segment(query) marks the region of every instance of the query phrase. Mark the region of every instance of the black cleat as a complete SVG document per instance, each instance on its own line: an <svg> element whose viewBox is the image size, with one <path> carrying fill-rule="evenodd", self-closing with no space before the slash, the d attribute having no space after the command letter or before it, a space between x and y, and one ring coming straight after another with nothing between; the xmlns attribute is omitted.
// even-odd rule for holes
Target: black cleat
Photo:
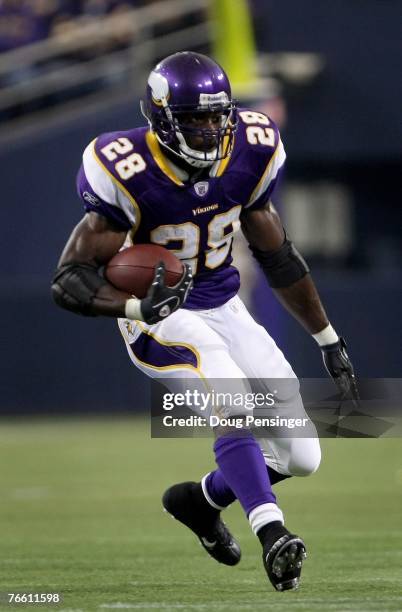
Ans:
<svg viewBox="0 0 402 612"><path fill-rule="evenodd" d="M240 546L231 534L220 516L220 511L213 508L204 497L200 483L190 482L185 482L171 486L164 494L162 500L164 509L176 519L185 525L196 534L201 544L208 554L220 563L232 566L240 562L241 554Z"/></svg>
<svg viewBox="0 0 402 612"><path fill-rule="evenodd" d="M263 560L265 569L272 584L277 591L293 590L297 589L300 583L302 564L307 555L305 545L302 539L295 535L291 534L284 528L283 529L286 533L277 539L272 546L266 546L263 550Z"/></svg>

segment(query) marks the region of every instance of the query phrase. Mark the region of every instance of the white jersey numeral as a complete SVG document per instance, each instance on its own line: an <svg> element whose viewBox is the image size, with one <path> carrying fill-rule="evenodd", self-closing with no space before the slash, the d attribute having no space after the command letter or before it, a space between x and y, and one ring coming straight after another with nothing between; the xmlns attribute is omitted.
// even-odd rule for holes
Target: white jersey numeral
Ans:
<svg viewBox="0 0 402 612"><path fill-rule="evenodd" d="M146 167L146 163L141 155L137 153L134 153L127 157L128 158L123 159L116 163L115 168L120 177L124 180L128 180L129 179L136 174L143 171Z"/></svg>
<svg viewBox="0 0 402 612"><path fill-rule="evenodd" d="M208 225L208 246L211 248L205 252L205 264L207 268L214 269L221 265L225 260L229 253L233 239L233 235L240 227L240 223L239 219L241 211L241 206L239 205L224 213L215 215ZM181 241L182 245L177 249L172 249L177 257L191 266L194 274L196 273L197 269L198 258L200 254L200 228L191 222L175 225L163 225L158 227L151 232L151 242L165 247L169 242L176 241Z"/></svg>
<svg viewBox="0 0 402 612"><path fill-rule="evenodd" d="M275 145L275 133L273 129L268 127L260 127L261 125L266 126L270 126L270 121L268 117L262 113L251 111L243 111L239 113L239 115L243 122L247 124L246 133L248 142L253 145L259 144L274 147Z"/></svg>
<svg viewBox="0 0 402 612"><path fill-rule="evenodd" d="M243 122L249 125L251 124L270 125L270 121L268 117L262 113L253 111L243 111L239 113L239 115Z"/></svg>
<svg viewBox="0 0 402 612"><path fill-rule="evenodd" d="M240 223L239 218L241 210L240 205L233 208L228 212L216 215L210 222L208 226L208 245L212 249L206 252L206 256L205 263L206 267L214 269L224 262L231 248L234 233L240 228Z"/></svg>
<svg viewBox="0 0 402 612"><path fill-rule="evenodd" d="M123 180L127 180L131 178L136 174L146 169L146 164L142 156L138 153L133 153L128 156L118 161L115 165L115 169L119 176ZM115 161L116 159L133 151L134 147L133 143L129 139L122 137L101 148L101 153L105 156L108 161Z"/></svg>
<svg viewBox="0 0 402 612"><path fill-rule="evenodd" d="M275 147L275 131L271 128L264 128L257 126L249 126L246 131L247 137L248 142L253 145L260 144Z"/></svg>
<svg viewBox="0 0 402 612"><path fill-rule="evenodd" d="M130 140L124 137L122 137L110 143L101 149L101 153L106 157L108 161L112 161L116 160L118 156L124 155L130 152L134 149L134 146Z"/></svg>
<svg viewBox="0 0 402 612"><path fill-rule="evenodd" d="M172 249L173 253L180 259L183 260L190 265L195 274L197 266L197 257L199 250L200 234L200 230L198 226L191 222L187 222L176 225L162 225L153 230L150 235L151 242L160 245L165 246L170 242L174 242L178 241L182 243L181 247L177 249Z"/></svg>

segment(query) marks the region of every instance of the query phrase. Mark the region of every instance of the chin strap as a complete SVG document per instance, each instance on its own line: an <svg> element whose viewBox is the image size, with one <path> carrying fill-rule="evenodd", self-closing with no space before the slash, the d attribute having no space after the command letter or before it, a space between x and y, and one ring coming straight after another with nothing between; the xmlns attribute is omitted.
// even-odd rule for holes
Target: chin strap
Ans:
<svg viewBox="0 0 402 612"><path fill-rule="evenodd" d="M217 153L217 149L205 155L214 155L214 159L210 160L205 158L204 154L191 148L186 145L180 145L180 149L182 156L188 164L193 167L200 168L205 168L210 167L217 161L216 157ZM204 159L198 159L196 155L203 155Z"/></svg>
<svg viewBox="0 0 402 612"><path fill-rule="evenodd" d="M184 150L183 152L180 146L180 152L179 152L166 144L161 140L157 132L154 132L158 141L162 148L174 154L176 158L182 162L185 161L189 165L193 167L200 168L208 168L212 166L217 161L197 160L192 158L188 156ZM194 150L188 149L192 152Z"/></svg>

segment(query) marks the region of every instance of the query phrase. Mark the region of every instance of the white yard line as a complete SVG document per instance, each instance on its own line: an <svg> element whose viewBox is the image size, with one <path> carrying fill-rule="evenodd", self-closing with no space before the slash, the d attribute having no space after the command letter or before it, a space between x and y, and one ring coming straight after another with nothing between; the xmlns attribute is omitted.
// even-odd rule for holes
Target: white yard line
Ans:
<svg viewBox="0 0 402 612"><path fill-rule="evenodd" d="M39 486L32 487L21 487L10 490L10 497L14 499L21 500L29 500L42 499L49 496L50 491L48 487Z"/></svg>

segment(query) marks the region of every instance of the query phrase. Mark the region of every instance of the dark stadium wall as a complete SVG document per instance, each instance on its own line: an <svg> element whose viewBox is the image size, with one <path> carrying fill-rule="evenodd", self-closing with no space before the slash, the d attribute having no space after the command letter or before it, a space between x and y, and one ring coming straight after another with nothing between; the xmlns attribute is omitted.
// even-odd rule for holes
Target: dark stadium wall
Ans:
<svg viewBox="0 0 402 612"><path fill-rule="evenodd" d="M288 124L285 134L287 146L297 160L364 160L401 158L402 124L400 120L400 102L402 98L402 82L399 76L402 59L402 47L400 43L401 0L337 0L318 2L314 0L263 0L250 0L255 8L255 25L259 49L268 52L310 52L320 54L325 61L325 68L314 86L289 85L288 98Z"/></svg>
<svg viewBox="0 0 402 612"><path fill-rule="evenodd" d="M41 130L29 138L23 136L0 152L3 188L1 257L3 264L0 306L2 321L2 352L0 413L87 411L143 410L147 407L148 382L130 362L115 321L111 319L83 318L63 311L54 305L50 296L50 280L69 233L82 216L83 209L75 191L75 176L80 164L83 149L99 132L111 130L117 125L127 127L141 120L135 103L123 113L119 107L111 113L95 114L90 120L65 121L62 127Z"/></svg>
<svg viewBox="0 0 402 612"><path fill-rule="evenodd" d="M3 202L1 209L3 233L1 244L2 275L0 309L2 324L1 413L33 412L143 410L148 404L149 381L132 366L113 320L80 318L54 307L49 294L50 280L62 248L73 226L82 216L82 208L75 191L75 178L84 146L100 132L131 127L142 123L137 100L72 120L63 117L58 127L45 127L21 134L0 151ZM299 15L300 3L286 0L280 3L267 2L266 7L271 26L266 29L269 49L319 51L327 54L328 70L315 90L302 92L289 103L289 123L284 133L289 163L288 177L297 176L297 167L309 167L312 159L322 163L360 164L371 159L372 165L400 159L401 128L395 118L399 106L395 64L401 52L396 50L395 39L397 2L341 2L319 4L310 0L303 4L303 19L294 20L294 14ZM402 342L402 328L398 323L398 306L402 301L402 283L397 271L353 271L333 273L328 269L325 274L314 274L331 319L338 330L347 337L355 366L360 376L399 377L402 371L402 356L398 348ZM324 376L320 354L313 342L284 311L271 306L274 299L262 278L255 295L255 313L281 345L299 376ZM387 188L384 206L398 201L394 188ZM387 36L371 35L377 28L387 31ZM327 134L328 116L333 118L331 135ZM349 27L341 29L345 19Z"/></svg>

